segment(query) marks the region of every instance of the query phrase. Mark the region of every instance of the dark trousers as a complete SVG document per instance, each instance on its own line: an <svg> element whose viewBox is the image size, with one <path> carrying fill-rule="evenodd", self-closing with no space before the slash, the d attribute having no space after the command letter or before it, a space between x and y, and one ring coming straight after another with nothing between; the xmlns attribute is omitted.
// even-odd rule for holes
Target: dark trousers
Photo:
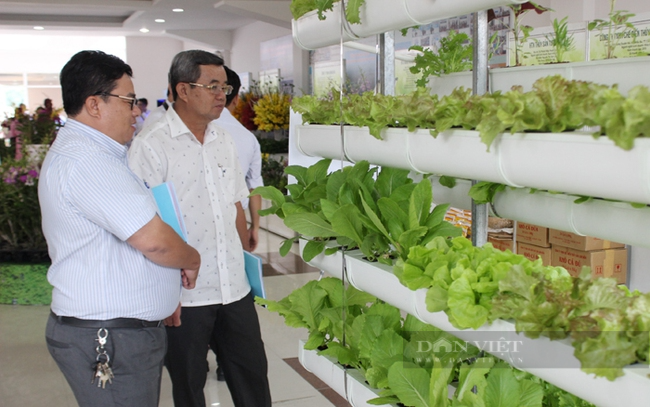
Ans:
<svg viewBox="0 0 650 407"><path fill-rule="evenodd" d="M50 315L46 328L46 340L49 352L64 375L74 394L79 406L122 407L157 407L159 403L162 369L166 348L166 333L163 327L120 329L109 329L105 348L110 358L110 365L114 374L112 384L107 382L104 388L97 386L97 380L91 384L91 379L94 373L92 369L96 362L97 328L83 328L62 324Z"/></svg>
<svg viewBox="0 0 650 407"><path fill-rule="evenodd" d="M271 407L271 398L267 375L268 367L258 319L253 300L251 293L235 303L195 307L182 307L181 316L181 325L177 327L167 327L169 345L165 364L169 372L173 387L174 407L205 407L206 403L203 391L207 379L206 362L209 343L213 340L217 345L217 354L220 366L223 370L235 407Z"/></svg>

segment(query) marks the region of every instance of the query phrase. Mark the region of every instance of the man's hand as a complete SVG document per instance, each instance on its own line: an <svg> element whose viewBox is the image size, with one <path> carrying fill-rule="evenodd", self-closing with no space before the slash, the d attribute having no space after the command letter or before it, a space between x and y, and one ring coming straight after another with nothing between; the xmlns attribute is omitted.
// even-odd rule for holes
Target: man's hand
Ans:
<svg viewBox="0 0 650 407"><path fill-rule="evenodd" d="M251 227L248 231L248 247L247 251L252 252L255 250L258 244L259 240L258 229L256 228Z"/></svg>
<svg viewBox="0 0 650 407"><path fill-rule="evenodd" d="M181 325L181 305L180 302L177 308L172 315L164 319L164 322L165 326L177 327Z"/></svg>
<svg viewBox="0 0 650 407"><path fill-rule="evenodd" d="M192 289L195 287L196 279L197 279L199 270L197 269L181 269L181 274L182 284L184 288L188 289Z"/></svg>

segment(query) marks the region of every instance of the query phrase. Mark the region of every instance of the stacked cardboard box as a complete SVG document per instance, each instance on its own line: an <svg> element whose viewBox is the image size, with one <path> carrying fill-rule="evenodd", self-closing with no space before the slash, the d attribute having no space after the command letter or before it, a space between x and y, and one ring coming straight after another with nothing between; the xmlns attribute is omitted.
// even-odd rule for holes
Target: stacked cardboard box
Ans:
<svg viewBox="0 0 650 407"><path fill-rule="evenodd" d="M549 241L549 228L522 222L518 222L517 225L516 235L517 245L517 253L522 255L533 261L534 261L541 257L543 265L550 265L552 256L551 245Z"/></svg>
<svg viewBox="0 0 650 407"><path fill-rule="evenodd" d="M512 220L495 217L489 217L488 222L488 232L487 241L496 249L503 251L509 250L514 253L516 252L513 237L513 222Z"/></svg>
<svg viewBox="0 0 650 407"><path fill-rule="evenodd" d="M573 233L552 229L549 232L549 241L552 247L552 254L551 265L564 267L570 273L575 276L579 275L582 270L583 266L590 266L593 277L611 277L616 279L619 284L625 284L627 275L627 250L623 244L597 238L577 235Z"/></svg>

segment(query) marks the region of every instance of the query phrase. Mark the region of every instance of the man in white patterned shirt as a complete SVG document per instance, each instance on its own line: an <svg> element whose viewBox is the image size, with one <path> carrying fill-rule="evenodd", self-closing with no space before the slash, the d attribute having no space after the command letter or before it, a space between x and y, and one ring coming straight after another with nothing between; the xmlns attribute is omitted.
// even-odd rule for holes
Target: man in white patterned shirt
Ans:
<svg viewBox="0 0 650 407"><path fill-rule="evenodd" d="M207 373L205 368L209 342L213 338L217 342L218 357L236 407L271 407L271 401L267 375L267 362L257 316L245 271L242 246L239 236L246 233L246 220L240 201L249 194L239 163L235 145L230 135L213 122L225 108L226 94L231 92L221 58L206 51L191 50L176 54L170 69L169 80L175 101L163 117L143 130L134 140L129 152L129 164L132 170L151 186L170 180L176 189L188 234L188 242L202 254L202 266L195 291L183 290L181 301L181 326L167 328L169 343L166 365L172 381L175 406L205 406L204 387Z"/></svg>
<svg viewBox="0 0 650 407"><path fill-rule="evenodd" d="M65 110L69 118L45 157L39 182L39 199L42 215L42 226L52 261L47 277L53 288L51 314L46 327L46 338L49 351L67 380L80 406L158 406L163 362L166 348L166 333L162 323L178 324L170 318L177 306L182 284L187 290L194 286L200 263L199 253L184 242L156 213L156 205L150 193L138 177L127 166L126 145L133 137L135 118L141 112L134 105L136 100L129 66L117 57L98 51L82 51L73 56L61 71L60 79ZM98 370L98 362L109 367L115 377L110 378L106 370Z"/></svg>

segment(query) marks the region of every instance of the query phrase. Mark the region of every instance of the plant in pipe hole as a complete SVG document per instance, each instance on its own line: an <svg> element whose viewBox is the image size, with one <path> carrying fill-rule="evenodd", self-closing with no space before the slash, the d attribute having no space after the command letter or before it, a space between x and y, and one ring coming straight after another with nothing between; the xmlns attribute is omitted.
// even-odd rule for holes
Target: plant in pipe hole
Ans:
<svg viewBox="0 0 650 407"><path fill-rule="evenodd" d="M447 37L440 38L440 47L436 51L417 45L411 46L409 50L421 51L415 58L414 65L408 69L414 74L423 74L416 82L416 86L425 87L428 82L428 77L432 75L439 77L443 74L466 71L472 69L473 51L473 47L467 34L451 30Z"/></svg>
<svg viewBox="0 0 650 407"><path fill-rule="evenodd" d="M326 174L332 160L324 159L308 168L297 166L290 166L285 169L286 173L295 177L298 182L286 186L289 193L286 197L276 188L270 186L257 188L252 192L272 201L271 207L259 213L263 216L274 213L284 220L285 225L298 233L300 238L308 240L303 250L303 257L307 262L322 252L329 254L335 252L337 248L326 249L326 241L336 239L338 245L350 248L359 248L368 260L392 265L395 258L405 258L412 246L425 244L437 236L446 237L460 236L462 230L443 220L448 205L438 205L432 210L432 194L430 181L426 178L416 184L408 177L409 171L385 167L371 167L367 161L361 161L352 166ZM282 245L281 254L286 255L295 239L287 239Z"/></svg>
<svg viewBox="0 0 650 407"><path fill-rule="evenodd" d="M430 407L451 406L511 406L550 407L563 406L586 407L590 404L528 373L520 371L505 363L485 354L477 346L422 322L412 315L402 316L400 310L350 286L345 288L340 280L327 277L317 281L311 281L279 301L256 298L257 303L265 305L267 310L281 314L288 326L306 328L310 333L305 345L306 350L317 350L318 354L333 357L341 365L359 370L371 387L380 389L380 396L367 402L372 405L399 403L404 406ZM450 398L448 390L450 383L455 388Z"/></svg>

